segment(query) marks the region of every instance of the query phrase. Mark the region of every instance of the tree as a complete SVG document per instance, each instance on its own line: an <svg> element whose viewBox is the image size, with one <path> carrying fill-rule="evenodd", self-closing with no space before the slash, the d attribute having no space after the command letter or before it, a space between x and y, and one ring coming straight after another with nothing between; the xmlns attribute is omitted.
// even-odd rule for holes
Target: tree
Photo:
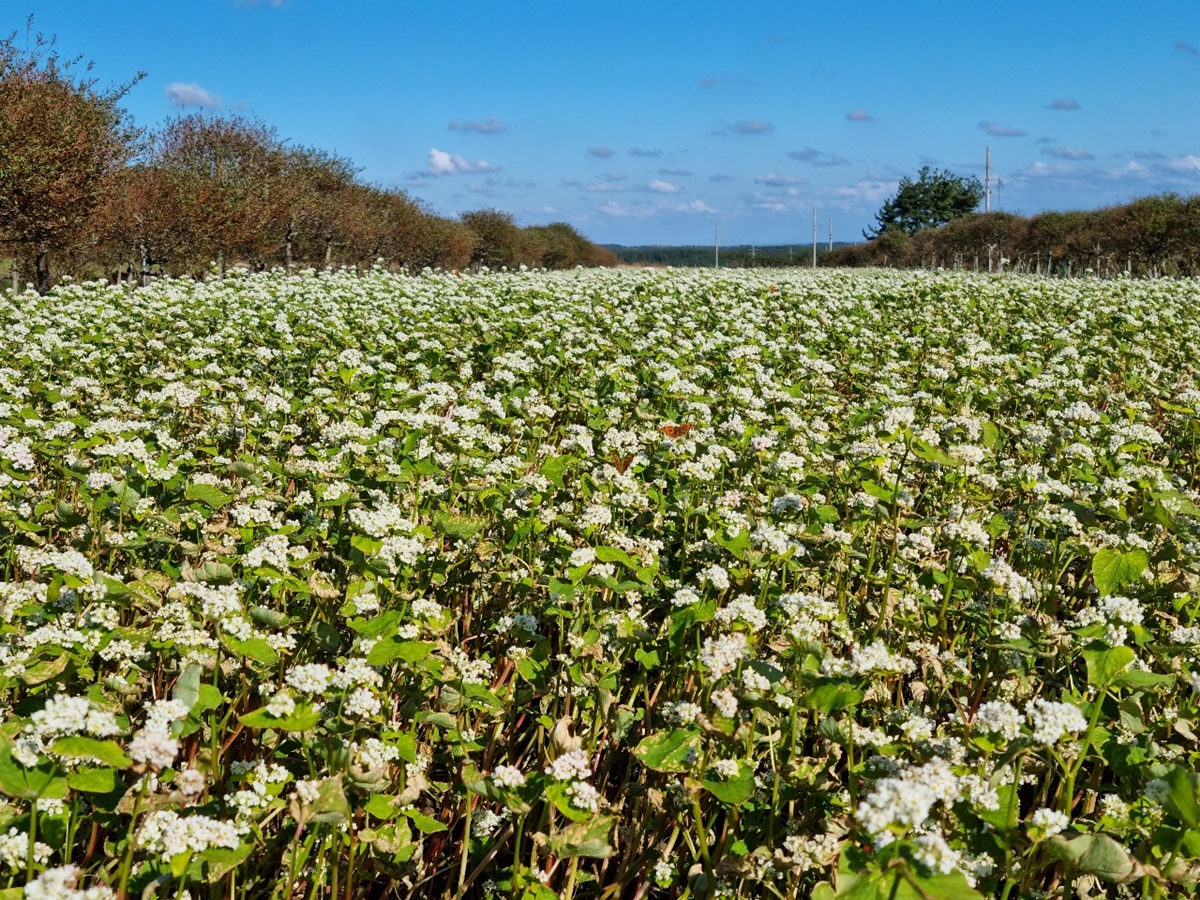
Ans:
<svg viewBox="0 0 1200 900"><path fill-rule="evenodd" d="M15 32L0 43L0 241L25 246L35 257L37 289L44 294L50 287L50 254L74 241L100 201L107 181L133 156L137 133L126 113L116 105L143 74L126 83L100 91L95 79L75 72L79 59L63 61L56 52L54 40L38 34L31 49L19 49Z"/></svg>
<svg viewBox="0 0 1200 900"><path fill-rule="evenodd" d="M476 234L477 240L472 257L472 263L492 268L515 267L520 263L521 232L511 214L492 208L461 213L460 220Z"/></svg>
<svg viewBox="0 0 1200 900"><path fill-rule="evenodd" d="M290 223L293 198L286 178L287 154L274 129L260 122L239 117L213 117L195 113L172 121L157 135L147 163L197 187L189 212L195 229L192 255L223 263L228 258L257 263L283 248Z"/></svg>
<svg viewBox="0 0 1200 900"><path fill-rule="evenodd" d="M889 231L901 231L911 235L922 229L935 228L975 211L984 196L983 186L977 178L952 175L948 170L932 170L927 166L921 168L915 181L906 176L900 179L896 194L887 200L876 215L877 226L872 234L864 230L864 236L872 240Z"/></svg>

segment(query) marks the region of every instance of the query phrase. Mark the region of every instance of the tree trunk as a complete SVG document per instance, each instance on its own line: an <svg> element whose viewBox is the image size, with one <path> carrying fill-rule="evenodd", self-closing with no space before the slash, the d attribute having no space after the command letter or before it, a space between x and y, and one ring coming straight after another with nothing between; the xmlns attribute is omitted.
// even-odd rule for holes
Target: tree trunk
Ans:
<svg viewBox="0 0 1200 900"><path fill-rule="evenodd" d="M332 244L332 240L328 235L325 239L325 267L329 268L331 264Z"/></svg>
<svg viewBox="0 0 1200 900"><path fill-rule="evenodd" d="M12 283L12 289L14 296L18 291L19 271L14 256L11 273Z"/></svg>
<svg viewBox="0 0 1200 900"><path fill-rule="evenodd" d="M289 222L286 235L285 244L285 261L286 271L290 274L293 268L293 224Z"/></svg>
<svg viewBox="0 0 1200 900"><path fill-rule="evenodd" d="M50 289L50 281L49 250L43 245L39 244L36 253L36 281L38 293L44 295L48 293Z"/></svg>
<svg viewBox="0 0 1200 900"><path fill-rule="evenodd" d="M149 285L150 281L150 258L147 250L144 246L140 248L141 250L141 268L142 286L145 287Z"/></svg>

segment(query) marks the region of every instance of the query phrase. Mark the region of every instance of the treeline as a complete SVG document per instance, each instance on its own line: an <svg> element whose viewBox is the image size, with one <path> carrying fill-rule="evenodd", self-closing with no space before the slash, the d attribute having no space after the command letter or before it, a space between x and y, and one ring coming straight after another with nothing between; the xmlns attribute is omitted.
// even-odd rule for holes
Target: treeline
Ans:
<svg viewBox="0 0 1200 900"><path fill-rule="evenodd" d="M662 245L628 246L608 244L603 247L612 252L620 262L631 265L690 267L713 267L716 263L725 268L767 268L811 265L813 245L774 245L770 246L736 245L719 248L719 255L714 253L713 245L671 246ZM821 243L817 248L819 258L827 252L827 246ZM843 245L835 243L835 248Z"/></svg>
<svg viewBox="0 0 1200 900"><path fill-rule="evenodd" d="M912 235L890 230L868 243L845 246L823 256L819 264L830 266L885 266L1030 272L1068 276L1089 274L1109 278L1125 272L1136 277L1187 276L1200 274L1200 196L1182 197L1171 192L1134 200L1128 204L1089 211L1049 212L1029 217L1000 212L967 215L938 228L919 231Z"/></svg>
<svg viewBox="0 0 1200 900"><path fill-rule="evenodd" d="M38 37L29 48L14 35L0 43L0 257L11 256L14 286L22 274L44 292L61 275L144 281L157 274L198 276L233 264L256 268L384 265L398 269L522 266L560 268L617 264L617 258L564 223L521 228L509 213L486 208L451 219L439 216L404 191L363 182L353 161L318 149L290 144L264 123L235 116L187 115L151 132L136 127L119 103L136 80L104 91L57 56L53 41Z"/></svg>

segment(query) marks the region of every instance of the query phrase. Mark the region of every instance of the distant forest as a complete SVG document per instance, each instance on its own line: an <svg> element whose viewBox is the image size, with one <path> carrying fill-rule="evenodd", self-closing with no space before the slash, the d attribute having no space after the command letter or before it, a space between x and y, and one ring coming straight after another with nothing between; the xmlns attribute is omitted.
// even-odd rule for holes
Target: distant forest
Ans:
<svg viewBox="0 0 1200 900"><path fill-rule="evenodd" d="M719 248L719 259L712 245L667 246L663 245L629 246L607 244L601 245L625 265L653 265L683 267L712 267L717 264L725 268L762 268L812 265L812 243L806 244L762 246L748 245L734 245ZM828 244L820 243L817 248L819 260L828 253ZM849 245L842 242L834 242L834 250Z"/></svg>
<svg viewBox="0 0 1200 900"><path fill-rule="evenodd" d="M1147 277L1200 275L1200 195L1188 197L1167 193L1137 199L1127 204L1088 211L1047 212L1028 217L1000 212L967 215L936 229L922 230L910 235L898 230L888 231L870 242L837 248L820 259L821 266L874 266L964 269L979 271L1014 271L1068 276L1085 275L1113 277L1122 273Z"/></svg>

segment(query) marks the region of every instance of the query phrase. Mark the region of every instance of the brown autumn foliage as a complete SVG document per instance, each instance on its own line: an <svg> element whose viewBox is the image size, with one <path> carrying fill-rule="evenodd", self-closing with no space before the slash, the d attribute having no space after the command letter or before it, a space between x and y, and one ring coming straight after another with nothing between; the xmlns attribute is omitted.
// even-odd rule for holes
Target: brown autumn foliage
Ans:
<svg viewBox="0 0 1200 900"><path fill-rule="evenodd" d="M0 43L0 250L14 258L14 271L35 272L38 290L45 292L57 276L148 279L156 275L203 275L214 267L331 266L462 269L473 265L566 267L615 264L617 259L564 224L519 228L507 214L485 209L453 220L440 216L402 190L363 183L353 162L316 148L289 145L266 123L237 116L184 115L146 137L117 104L136 80L101 92L76 60L62 61L50 41L38 35L31 49L21 49L15 33Z"/></svg>
<svg viewBox="0 0 1200 900"><path fill-rule="evenodd" d="M1111 277L1124 272L1135 276L1200 275L1200 197L1185 198L1171 192L1136 199L1127 204L1089 211L1048 212L1028 217L999 212L966 216L941 227L906 235L891 231L868 243L838 248L820 257L822 266L891 266L1028 272Z"/></svg>
<svg viewBox="0 0 1200 900"><path fill-rule="evenodd" d="M0 240L15 254L33 258L38 289L44 292L51 284L51 252L74 248L90 237L83 233L103 195L108 182L132 156L138 134L118 103L134 82L100 91L79 60L61 60L52 41L37 34L31 50L18 49L16 32L0 43Z"/></svg>

